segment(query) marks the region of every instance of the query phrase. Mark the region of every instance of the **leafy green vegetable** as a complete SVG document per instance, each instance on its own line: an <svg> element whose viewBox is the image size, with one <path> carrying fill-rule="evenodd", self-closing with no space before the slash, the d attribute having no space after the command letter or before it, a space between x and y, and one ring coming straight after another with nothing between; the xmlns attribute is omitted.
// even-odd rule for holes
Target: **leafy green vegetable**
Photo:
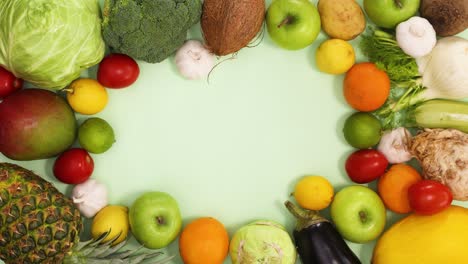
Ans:
<svg viewBox="0 0 468 264"><path fill-rule="evenodd" d="M360 45L361 50L365 56L379 68L387 72L388 75L393 84L399 87L408 87L417 84L421 77L419 73L418 66L415 59L404 53L398 45L393 35L380 30L372 30L362 35L362 39Z"/></svg>
<svg viewBox="0 0 468 264"><path fill-rule="evenodd" d="M387 101L384 106L372 113L381 121L383 129L386 130L392 129L400 127L409 127L414 125L413 118L414 120L413 114L415 110L420 104L424 102L423 100L417 100L416 102L414 98L416 98L426 89L421 86L415 86L414 88L406 89L408 88L393 87L391 91L390 95Z"/></svg>
<svg viewBox="0 0 468 264"><path fill-rule="evenodd" d="M418 66L415 59L404 53L402 49L398 46L396 39L393 35L381 30L371 29L363 35L360 44L360 48L364 55L380 69L385 71L388 75L392 83L392 88L388 99L384 106L373 113L381 120L384 129L390 129L403 126L408 122L409 114L419 103L417 95L421 94L425 89L422 85L422 77L419 72Z"/></svg>
<svg viewBox="0 0 468 264"><path fill-rule="evenodd" d="M104 56L105 46L101 33L101 25L99 2L95 0L69 0L65 1L53 0L0 0L0 64L17 76L39 87L55 89L63 88L75 79L79 77L82 71L100 62Z"/></svg>
<svg viewBox="0 0 468 264"><path fill-rule="evenodd" d="M103 35L104 39L114 52L126 54L136 59L142 60L152 63L161 62L177 50L185 41L188 29L199 21L201 16L202 6L201 0L105 0L103 16Z"/></svg>

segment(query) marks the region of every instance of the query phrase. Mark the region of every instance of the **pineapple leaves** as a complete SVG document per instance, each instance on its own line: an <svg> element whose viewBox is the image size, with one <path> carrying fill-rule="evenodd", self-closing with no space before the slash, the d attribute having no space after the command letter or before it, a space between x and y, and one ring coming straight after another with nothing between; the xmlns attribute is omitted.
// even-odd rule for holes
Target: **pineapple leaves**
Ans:
<svg viewBox="0 0 468 264"><path fill-rule="evenodd" d="M118 238L120 234L108 241L105 241L110 232L110 231L100 235L98 238L82 242L77 245L71 254L64 259L64 264L79 264L83 263L92 264L138 264L145 260L157 257L164 254L163 252L139 252L143 247L143 246L133 249L119 252L126 244L127 241L123 241L116 245L112 245ZM153 263L157 264L164 264L171 260L175 256L171 256Z"/></svg>

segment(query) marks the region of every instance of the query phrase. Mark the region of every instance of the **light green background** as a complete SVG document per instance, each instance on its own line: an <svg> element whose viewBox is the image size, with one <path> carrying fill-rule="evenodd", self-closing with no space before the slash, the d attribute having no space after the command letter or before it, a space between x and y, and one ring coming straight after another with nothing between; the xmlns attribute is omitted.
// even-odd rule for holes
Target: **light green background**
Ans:
<svg viewBox="0 0 468 264"><path fill-rule="evenodd" d="M317 45L327 38L322 32L312 46L299 51L287 51L276 46L265 31L265 36L259 47L242 49L233 60L228 60L217 67L212 73L209 85L206 80L194 81L185 80L178 74L172 57L159 64L139 62L141 74L137 82L129 88L120 90L108 90L110 96L109 103L103 112L96 115L108 121L115 130L117 142L107 153L93 156L95 163L95 170L92 177L106 184L109 190L110 203L130 206L137 197L147 191L162 191L170 193L178 201L185 223L197 217L210 216L217 218L227 227L231 236L238 227L257 219L271 219L284 224L290 232L294 226L294 220L283 206L296 181L302 176L312 174L326 176L333 184L336 190L351 184L343 170L344 162L353 149L345 143L341 131L344 120L352 111L342 96L342 76L327 75L318 71L314 63L314 56ZM60 190L69 194L71 187L57 182L52 173L53 159L27 162L11 161L33 170L55 184ZM360 245L349 243L364 263L369 263L374 243ZM201 39L200 26L196 24L189 33L189 38ZM178 254L177 241L164 250L171 254ZM389 223L393 223L398 217L388 213ZM357 61L365 61L358 51ZM178 256L173 263L183 263ZM86 229L82 238L90 237ZM80 123L87 117L77 116ZM0 161L10 161L1 155ZM358 39L350 42L356 47ZM95 68L88 75L94 76ZM467 30L461 35L468 37ZM327 209L322 214L329 216ZM132 238L132 245L137 245Z"/></svg>

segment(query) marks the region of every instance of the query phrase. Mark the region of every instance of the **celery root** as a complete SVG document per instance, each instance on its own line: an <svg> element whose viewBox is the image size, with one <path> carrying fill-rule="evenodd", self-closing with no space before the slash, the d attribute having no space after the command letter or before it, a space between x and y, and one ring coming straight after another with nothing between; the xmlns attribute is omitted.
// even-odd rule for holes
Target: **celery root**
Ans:
<svg viewBox="0 0 468 264"><path fill-rule="evenodd" d="M424 178L438 181L450 188L454 199L464 201L468 200L468 134L455 129L426 129L415 136L411 141L409 148L411 153L419 162L422 168Z"/></svg>

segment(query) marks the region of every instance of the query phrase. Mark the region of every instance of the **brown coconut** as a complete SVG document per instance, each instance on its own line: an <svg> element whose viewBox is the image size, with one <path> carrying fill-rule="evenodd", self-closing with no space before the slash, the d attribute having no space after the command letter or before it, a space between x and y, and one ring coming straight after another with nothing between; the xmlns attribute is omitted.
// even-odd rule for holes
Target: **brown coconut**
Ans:
<svg viewBox="0 0 468 264"><path fill-rule="evenodd" d="M438 36L442 36L442 37L454 35L459 33L463 31L468 28L468 0L422 0L420 7L420 15L425 18L431 23L435 30Z"/></svg>
<svg viewBox="0 0 468 264"><path fill-rule="evenodd" d="M203 9L201 20L201 26L205 41L206 46L215 54L219 56L227 55L238 51L249 44L259 32L262 27L265 15L265 0L204 0Z"/></svg>

